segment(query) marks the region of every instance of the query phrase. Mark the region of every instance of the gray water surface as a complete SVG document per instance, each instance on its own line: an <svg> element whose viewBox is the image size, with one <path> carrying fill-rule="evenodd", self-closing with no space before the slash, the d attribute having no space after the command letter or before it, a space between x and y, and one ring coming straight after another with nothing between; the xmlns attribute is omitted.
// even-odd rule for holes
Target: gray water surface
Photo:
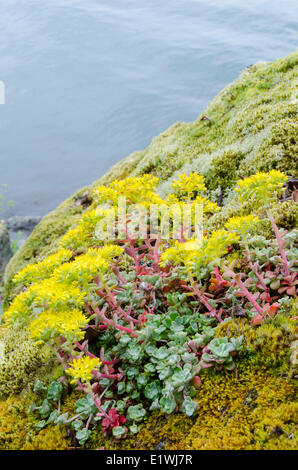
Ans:
<svg viewBox="0 0 298 470"><path fill-rule="evenodd" d="M133 151L147 146L154 137L175 122L194 120L212 98L247 66L255 62L274 60L287 54L297 48L298 10L296 0L84 0L0 0L0 80L4 81L6 89L6 104L0 106L0 183L8 183L8 197L16 202L11 214L43 215L81 186L88 184L102 175L115 163Z"/></svg>

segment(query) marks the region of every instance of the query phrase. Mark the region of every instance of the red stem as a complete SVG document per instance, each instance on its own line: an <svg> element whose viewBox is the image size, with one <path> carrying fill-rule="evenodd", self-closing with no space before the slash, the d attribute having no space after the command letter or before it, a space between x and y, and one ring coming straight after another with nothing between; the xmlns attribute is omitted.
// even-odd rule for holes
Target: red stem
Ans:
<svg viewBox="0 0 298 470"><path fill-rule="evenodd" d="M286 277L290 276L290 272L286 255L285 251L283 247L283 243L281 235L277 226L275 222L272 214L269 208L267 212L267 213L276 237L278 245L282 259L285 271L285 275Z"/></svg>
<svg viewBox="0 0 298 470"><path fill-rule="evenodd" d="M92 306L94 311L99 317L103 322L115 328L130 334L136 336L136 333L131 329L130 329L118 324L112 320L106 318L103 312L101 312L96 306Z"/></svg>
<svg viewBox="0 0 298 470"><path fill-rule="evenodd" d="M263 310L259 304L256 301L252 295L247 289L241 280L239 276L240 275L235 275L235 278L236 282L240 288L241 290L241 291L253 306L257 312L261 314L264 319L264 317Z"/></svg>

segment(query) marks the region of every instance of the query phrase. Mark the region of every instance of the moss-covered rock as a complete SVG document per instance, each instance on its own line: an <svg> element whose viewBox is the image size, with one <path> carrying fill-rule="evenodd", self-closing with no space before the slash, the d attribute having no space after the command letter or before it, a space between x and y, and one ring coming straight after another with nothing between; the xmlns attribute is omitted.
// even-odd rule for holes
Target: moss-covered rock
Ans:
<svg viewBox="0 0 298 470"><path fill-rule="evenodd" d="M71 443L67 436L67 432L65 428L53 425L45 429L38 432L35 426L36 422L28 412L29 403L20 396L8 398L6 401L0 401L0 449L5 450L65 450L70 448Z"/></svg>
<svg viewBox="0 0 298 470"><path fill-rule="evenodd" d="M271 63L260 63L246 69L237 79L218 94L196 121L188 123L177 123L154 139L147 149L134 153L114 166L109 172L89 187L79 191L43 219L26 242L9 263L6 272L6 298L8 302L12 295L10 282L14 274L28 263L44 257L56 248L59 239L78 218L87 205L79 204L86 190L92 200L92 190L96 185L110 183L114 178L121 179L129 175L134 176L149 172L158 176L161 180L160 193L168 193L170 181L180 172L197 171L211 177L213 170L212 188L220 187L224 189L229 188L238 176L245 176L261 169L279 168L288 171L295 177L297 169L297 147L295 134L297 127L298 79L298 50L286 57Z"/></svg>
<svg viewBox="0 0 298 470"><path fill-rule="evenodd" d="M0 329L0 399L7 395L15 394L21 391L37 377L40 371L44 379L48 373L52 376L54 367L52 351L48 346L39 347L29 336L29 332L25 329L16 327L10 328L3 325Z"/></svg>
<svg viewBox="0 0 298 470"><path fill-rule="evenodd" d="M202 384L196 398L198 409L196 415L191 418L176 414L168 416L157 413L151 415L141 429L138 435L116 443L110 439L104 440L100 432L93 433L91 440L87 443L87 448L98 448L103 445L106 450L128 449L149 450L157 449L162 450L224 450L295 449L297 445L297 434L295 423L298 407L295 397L297 389L293 383L273 376L261 367L257 370L246 365L231 373L218 374L209 372L202 376Z"/></svg>
<svg viewBox="0 0 298 470"><path fill-rule="evenodd" d="M27 264L44 258L56 250L60 239L70 227L76 224L82 213L94 207L92 191L95 186L130 176L138 176L149 172L160 177L159 192L163 195L169 191L171 181L180 173L195 171L205 174L211 197L223 206L221 211L209 218L207 230L221 228L230 216L250 214L250 203L239 204L231 190L237 179L256 172L275 168L297 177L297 116L298 50L285 58L271 63L261 63L246 69L237 80L220 92L198 119L191 123L177 123L152 141L147 149L133 154L113 167L107 174L90 186L79 191L43 219L26 242L11 260L6 270L5 279L6 307L17 292L12 281L13 276ZM94 430L86 448L127 449L292 449L296 445L294 422L297 406L295 402L295 387L292 381L297 372L297 339L293 319L297 314L292 303L289 308L285 307L273 322L262 325L262 335L245 320L237 319L222 324L217 330L217 336L244 335L244 349L235 371L218 374L209 370L202 373L202 385L197 393L198 411L196 417L190 418L177 414L169 416L154 413L148 418L138 435L116 443L110 438L104 439L101 431ZM26 331L2 326L0 332L0 395L15 394L0 404L0 448L13 449L69 449L73 444L64 429L50 426L39 432L35 428L36 418L28 413L33 381L42 375L46 383L60 375L54 364L48 348L40 349L30 340ZM272 210L278 225L287 229L293 228L297 222L297 204L293 199L276 202ZM72 413L76 397L74 393L62 403L62 411ZM16 394L22 390L21 396Z"/></svg>

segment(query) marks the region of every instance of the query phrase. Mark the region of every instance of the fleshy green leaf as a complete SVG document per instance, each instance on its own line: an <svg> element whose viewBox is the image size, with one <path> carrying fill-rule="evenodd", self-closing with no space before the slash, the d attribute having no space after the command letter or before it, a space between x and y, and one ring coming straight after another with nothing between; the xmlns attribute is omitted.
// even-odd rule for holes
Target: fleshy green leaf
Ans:
<svg viewBox="0 0 298 470"><path fill-rule="evenodd" d="M59 400L61 397L63 388L61 383L57 382L58 381L53 381L48 388L47 397L48 400L59 401Z"/></svg>
<svg viewBox="0 0 298 470"><path fill-rule="evenodd" d="M186 397L186 398L183 403L182 408L182 412L183 412L188 416L192 416L197 407L197 403L189 398L191 397Z"/></svg>

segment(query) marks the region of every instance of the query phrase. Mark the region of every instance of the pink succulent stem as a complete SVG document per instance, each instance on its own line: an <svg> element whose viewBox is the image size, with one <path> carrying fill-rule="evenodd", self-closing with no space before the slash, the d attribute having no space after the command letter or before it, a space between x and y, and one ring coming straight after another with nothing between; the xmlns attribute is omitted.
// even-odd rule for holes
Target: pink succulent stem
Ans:
<svg viewBox="0 0 298 470"><path fill-rule="evenodd" d="M125 250L127 254L133 258L135 265L137 273L141 272L141 267L138 261L137 253L135 248L134 245L134 240L129 239L129 248L126 248Z"/></svg>
<svg viewBox="0 0 298 470"><path fill-rule="evenodd" d="M160 237L159 236L156 240L154 247L153 254L155 264L158 268L158 264L160 259L159 252L158 250L160 241Z"/></svg>
<svg viewBox="0 0 298 470"><path fill-rule="evenodd" d="M236 275L235 278L236 282L240 288L241 290L241 291L253 306L258 313L262 315L263 319L264 317L263 310L259 304L256 301L252 295L245 286L238 275Z"/></svg>
<svg viewBox="0 0 298 470"><path fill-rule="evenodd" d="M86 349L86 346L84 342L81 346L81 344L77 342L76 345L80 350L85 352L89 357L93 358L97 358L97 356L91 353ZM113 365L119 362L120 360L121 359L117 359L109 361L105 361L103 357L102 359L100 356L101 361L103 364L104 365Z"/></svg>
<svg viewBox="0 0 298 470"><path fill-rule="evenodd" d="M137 334L131 329L130 329L118 324L112 320L106 318L103 312L100 311L98 307L94 306L93 305L93 309L94 311L103 322L120 330L133 335L135 336Z"/></svg>
<svg viewBox="0 0 298 470"><path fill-rule="evenodd" d="M286 277L290 276L290 272L286 255L285 251L283 247L283 241L281 235L277 226L275 222L272 214L270 209L268 209L267 213L273 229L275 234L280 252L282 259L284 267Z"/></svg>
<svg viewBox="0 0 298 470"><path fill-rule="evenodd" d="M268 288L264 282L264 280L261 274L259 274L253 265L254 264L251 264L251 268L254 273L257 277L264 290L268 292L269 289Z"/></svg>
<svg viewBox="0 0 298 470"><path fill-rule="evenodd" d="M127 283L120 273L119 268L117 266L113 266L113 271L116 275L122 284L125 284L123 285L127 284Z"/></svg>
<svg viewBox="0 0 298 470"><path fill-rule="evenodd" d="M210 317L211 315L215 317L218 321L218 322L222 322L223 321L220 317L216 312L216 309L210 305L206 297L200 290L197 286L197 285L192 286L194 287L185 286L186 289L192 291L198 297L202 304L206 307L209 312Z"/></svg>
<svg viewBox="0 0 298 470"><path fill-rule="evenodd" d="M107 301L111 307L116 308L121 315L122 316L120 317L129 322L131 322L131 321L137 324L141 323L136 319L132 317L119 305L115 297L112 292L109 291L108 294Z"/></svg>
<svg viewBox="0 0 298 470"><path fill-rule="evenodd" d="M92 370L93 375L98 379L104 378L113 379L121 380L122 376L123 377L121 374L117 374L101 373L96 370L94 370L93 372Z"/></svg>
<svg viewBox="0 0 298 470"><path fill-rule="evenodd" d="M221 282L224 282L224 280L220 272L219 271L218 267L217 266L214 268L214 272L217 280Z"/></svg>
<svg viewBox="0 0 298 470"><path fill-rule="evenodd" d="M86 347L85 341L82 345L78 342L76 342L76 347L82 351L84 351L89 357L93 358L97 358L97 356L93 355L95 354L90 353Z"/></svg>
<svg viewBox="0 0 298 470"><path fill-rule="evenodd" d="M101 403L99 399L93 396L93 399L96 406L102 415L109 419L110 419L108 415L101 406Z"/></svg>

